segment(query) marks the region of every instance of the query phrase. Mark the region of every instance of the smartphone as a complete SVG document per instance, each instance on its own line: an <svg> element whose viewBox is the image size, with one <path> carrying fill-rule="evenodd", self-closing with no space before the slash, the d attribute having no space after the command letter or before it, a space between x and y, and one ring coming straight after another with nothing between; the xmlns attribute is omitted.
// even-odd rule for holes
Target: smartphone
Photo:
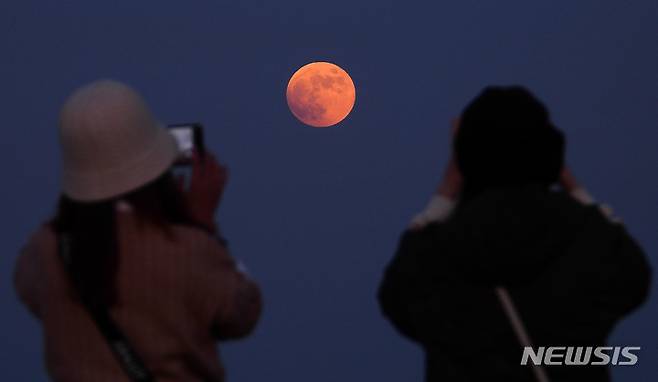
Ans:
<svg viewBox="0 0 658 382"><path fill-rule="evenodd" d="M179 157L175 162L173 168L173 172L176 177L182 178L183 187L188 190L192 174L193 153L195 150L203 161L205 150L203 135L203 126L199 123L185 123L183 124L175 124L167 126L170 132L176 140L179 152Z"/></svg>
<svg viewBox="0 0 658 382"><path fill-rule="evenodd" d="M184 124L174 124L168 126L169 130L176 140L179 150L179 157L176 163L185 164L191 164L193 151L195 151L201 156L203 156L205 151L203 135L203 126L199 123L188 123Z"/></svg>

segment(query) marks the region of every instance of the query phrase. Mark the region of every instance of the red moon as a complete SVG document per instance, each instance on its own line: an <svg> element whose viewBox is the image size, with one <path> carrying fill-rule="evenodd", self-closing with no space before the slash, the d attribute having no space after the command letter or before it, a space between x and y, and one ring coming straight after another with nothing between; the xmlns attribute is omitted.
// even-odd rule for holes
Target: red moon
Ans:
<svg viewBox="0 0 658 382"><path fill-rule="evenodd" d="M339 123L350 113L354 105L356 96L354 83L348 73L337 65L326 62L313 62L302 67L295 72L289 81L286 93L287 103L293 115L305 124L315 127L328 127Z"/></svg>

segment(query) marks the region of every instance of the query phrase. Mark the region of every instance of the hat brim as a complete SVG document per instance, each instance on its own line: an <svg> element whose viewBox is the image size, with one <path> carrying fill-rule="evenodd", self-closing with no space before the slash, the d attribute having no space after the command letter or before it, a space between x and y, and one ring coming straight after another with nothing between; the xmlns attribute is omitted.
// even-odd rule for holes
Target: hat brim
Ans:
<svg viewBox="0 0 658 382"><path fill-rule="evenodd" d="M109 171L88 173L72 172L64 172L62 179L62 189L64 194L74 200L85 202L101 201L117 197L135 190L156 179L167 171L177 159L179 152L177 144L173 136L165 127L160 127L152 145L138 159L122 165Z"/></svg>

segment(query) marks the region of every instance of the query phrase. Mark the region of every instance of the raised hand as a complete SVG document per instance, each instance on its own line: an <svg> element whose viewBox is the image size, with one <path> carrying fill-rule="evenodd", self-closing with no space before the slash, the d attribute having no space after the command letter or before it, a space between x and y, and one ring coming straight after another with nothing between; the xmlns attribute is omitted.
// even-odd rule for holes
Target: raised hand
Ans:
<svg viewBox="0 0 658 382"><path fill-rule="evenodd" d="M192 160L192 173L188 190L182 190L184 202L188 212L189 217L195 222L211 231L216 231L216 227L214 216L220 204L223 193L228 180L229 173L227 168L221 165L217 160L214 155L206 152L203 158L195 151Z"/></svg>

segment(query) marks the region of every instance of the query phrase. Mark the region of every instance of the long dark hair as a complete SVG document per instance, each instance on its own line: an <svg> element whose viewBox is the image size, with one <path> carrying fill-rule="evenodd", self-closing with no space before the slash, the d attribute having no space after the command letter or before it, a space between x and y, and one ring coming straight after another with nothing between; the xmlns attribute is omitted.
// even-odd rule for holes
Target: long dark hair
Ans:
<svg viewBox="0 0 658 382"><path fill-rule="evenodd" d="M171 224L186 224L193 225L186 212L179 189L171 173L167 172L155 180L127 194L105 201L85 203L73 200L64 195L60 196L57 214L52 222L55 232L59 234L64 233L68 235L70 246L70 272L77 296L91 304L102 304L108 307L117 303L116 277L119 267L119 261L115 210L117 200L126 200L131 206L138 217L161 228L167 233Z"/></svg>

